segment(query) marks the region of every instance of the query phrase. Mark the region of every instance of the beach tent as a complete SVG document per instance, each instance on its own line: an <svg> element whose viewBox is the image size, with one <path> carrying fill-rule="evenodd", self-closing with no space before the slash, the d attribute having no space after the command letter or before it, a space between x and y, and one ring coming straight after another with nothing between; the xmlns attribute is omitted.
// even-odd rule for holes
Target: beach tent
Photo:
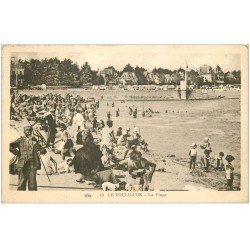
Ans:
<svg viewBox="0 0 250 250"><path fill-rule="evenodd" d="M44 84L41 85L42 90L46 90L46 85Z"/></svg>
<svg viewBox="0 0 250 250"><path fill-rule="evenodd" d="M10 143L14 143L18 141L21 137L17 130L11 127L10 130ZM16 163L17 160L17 156L10 152L9 153L9 165L13 165L11 164Z"/></svg>

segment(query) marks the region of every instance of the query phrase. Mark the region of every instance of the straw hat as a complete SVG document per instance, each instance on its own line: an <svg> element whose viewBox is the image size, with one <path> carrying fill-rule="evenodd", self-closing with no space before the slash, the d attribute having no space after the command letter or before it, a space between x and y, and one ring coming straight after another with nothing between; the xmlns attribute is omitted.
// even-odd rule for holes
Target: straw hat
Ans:
<svg viewBox="0 0 250 250"><path fill-rule="evenodd" d="M134 127L134 132L139 132L139 129L136 127Z"/></svg>
<svg viewBox="0 0 250 250"><path fill-rule="evenodd" d="M40 115L41 113L41 115L46 113L46 111L44 110L42 110L38 112Z"/></svg>
<svg viewBox="0 0 250 250"><path fill-rule="evenodd" d="M44 113L44 117L45 117L51 114L50 111L48 111Z"/></svg>
<svg viewBox="0 0 250 250"><path fill-rule="evenodd" d="M206 136L204 139L204 142L208 142L209 140L208 136L207 138Z"/></svg>

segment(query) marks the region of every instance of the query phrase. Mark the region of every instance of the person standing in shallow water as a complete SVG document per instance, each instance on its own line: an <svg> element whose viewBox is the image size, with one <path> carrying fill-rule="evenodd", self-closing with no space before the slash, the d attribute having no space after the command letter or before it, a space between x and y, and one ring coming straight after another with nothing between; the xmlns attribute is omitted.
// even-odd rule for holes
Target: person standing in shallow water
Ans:
<svg viewBox="0 0 250 250"><path fill-rule="evenodd" d="M137 110L136 108L133 112L133 118L137 118Z"/></svg>
<svg viewBox="0 0 250 250"><path fill-rule="evenodd" d="M107 116L108 120L111 120L111 114L109 110L107 113Z"/></svg>
<svg viewBox="0 0 250 250"><path fill-rule="evenodd" d="M130 106L129 108L129 115L131 116L133 114L133 110Z"/></svg>

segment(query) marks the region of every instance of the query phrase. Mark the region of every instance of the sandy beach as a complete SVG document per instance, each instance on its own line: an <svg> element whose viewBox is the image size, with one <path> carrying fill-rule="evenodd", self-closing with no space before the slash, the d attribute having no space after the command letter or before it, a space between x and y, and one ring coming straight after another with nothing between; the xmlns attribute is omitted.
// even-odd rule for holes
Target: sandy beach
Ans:
<svg viewBox="0 0 250 250"><path fill-rule="evenodd" d="M219 99L217 100L181 101L126 101L114 100L114 107L111 107L111 101L104 100L100 102L100 107L97 113L98 118L102 118L106 119L106 115L109 110L111 114L111 118L114 122L114 130L116 131L118 127L126 128L127 127L133 128L138 127L142 136L149 144L149 152L145 153L144 157L151 160L157 164L157 170L154 175L151 188L155 190L186 190L207 188L217 190L221 190L225 189L226 180L224 172L212 170L206 174L200 167L190 173L188 165L189 158L188 154L190 145L194 141L198 146L198 160L203 155L199 145L202 144L204 137L209 137L213 151L211 155L212 158L216 157L222 150L225 154L231 154L235 156L234 164L236 173L235 186L240 188L240 99ZM52 175L50 184L46 176L37 176L39 190L54 189L50 186L63 190L72 189L93 189L91 185L76 183L74 174L62 174L53 176ZM138 117L134 118L128 114L128 107L138 108ZM152 117L142 117L142 111L148 108L158 113L153 113ZM16 189L17 176L10 176L11 189ZM19 130L25 125L25 121L21 122L11 122L11 124ZM120 117L115 117L115 111L119 107L120 113ZM99 98L103 92L98 90L95 98ZM85 97L84 93L77 93ZM42 94L42 92L37 91L38 94Z"/></svg>

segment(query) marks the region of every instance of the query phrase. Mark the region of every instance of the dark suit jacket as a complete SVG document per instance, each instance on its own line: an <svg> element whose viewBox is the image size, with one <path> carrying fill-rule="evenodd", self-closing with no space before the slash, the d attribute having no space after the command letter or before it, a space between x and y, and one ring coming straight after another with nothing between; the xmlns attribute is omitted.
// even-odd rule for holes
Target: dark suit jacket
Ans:
<svg viewBox="0 0 250 250"><path fill-rule="evenodd" d="M34 141L32 145L28 148L27 148L26 144L27 138L22 136L18 144L19 150L18 157L19 155L17 166L19 168L23 168L25 164L29 161L30 166L38 170L39 169L41 169L41 164L39 155L39 151L40 151L42 147L41 146L39 143ZM29 150L30 151L28 155L27 154L27 150Z"/></svg>

